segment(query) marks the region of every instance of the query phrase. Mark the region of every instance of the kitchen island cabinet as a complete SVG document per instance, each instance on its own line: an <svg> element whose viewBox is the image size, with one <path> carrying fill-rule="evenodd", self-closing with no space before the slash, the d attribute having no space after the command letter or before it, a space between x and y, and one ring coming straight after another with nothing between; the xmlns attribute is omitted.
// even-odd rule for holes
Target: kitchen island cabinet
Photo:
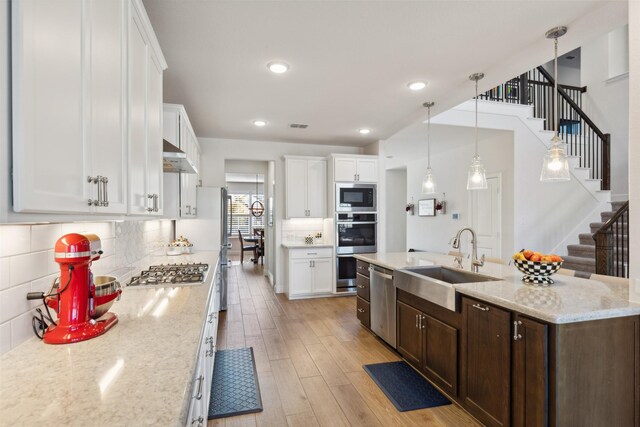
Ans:
<svg viewBox="0 0 640 427"><path fill-rule="evenodd" d="M467 408L486 425L495 426L510 426L510 405L511 389L510 378L511 356L510 325L511 316L508 311L467 298L463 298L462 303L463 329L461 368L461 399Z"/></svg>
<svg viewBox="0 0 640 427"><path fill-rule="evenodd" d="M629 300L631 290L624 286L565 276L554 276L555 284L547 288L526 285L521 282L522 274L512 267L488 263L480 271L501 280L451 285L456 291L456 309L449 310L398 288L398 352L427 378L484 424L491 426L558 426L591 425L640 426L640 305ZM453 257L428 253L356 254L358 260L394 269L412 266L453 266ZM442 378L453 378L441 363L448 360L457 374L458 393L442 382ZM430 347L440 352L441 358L429 356L429 324L434 324L439 345ZM470 267L467 259L462 262L467 271ZM457 328L458 346L453 337ZM451 379L447 383L455 385L457 380ZM429 365L439 367L430 370Z"/></svg>
<svg viewBox="0 0 640 427"><path fill-rule="evenodd" d="M65 345L47 345L34 337L0 357L0 424L14 426L49 425L53 419L56 425L79 426L107 425L112 426L150 425L157 426L178 426L192 425L188 416L198 384L193 381L203 374L195 375L200 350L211 350L209 343L202 343L216 327L217 318L209 317L212 301L214 313L218 306L215 289L214 272L218 251L181 255L180 262L205 262L210 267L204 284L172 287L133 288L124 286L121 299L110 310L118 315L118 323L105 334L91 340ZM175 257L151 256L143 265L176 263ZM46 402L46 410L34 410L34 402ZM199 400L208 405L206 389L202 388L203 397ZM123 285L126 281L131 272L118 279ZM203 326L213 319L211 326Z"/></svg>

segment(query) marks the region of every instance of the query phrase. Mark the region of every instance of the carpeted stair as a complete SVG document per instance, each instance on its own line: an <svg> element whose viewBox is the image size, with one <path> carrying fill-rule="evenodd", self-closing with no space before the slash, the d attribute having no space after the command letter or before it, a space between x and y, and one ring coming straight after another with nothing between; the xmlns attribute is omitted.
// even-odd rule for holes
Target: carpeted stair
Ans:
<svg viewBox="0 0 640 427"><path fill-rule="evenodd" d="M605 224L626 202L611 202L612 207L612 211L601 212L601 222L593 223L590 224L590 233L583 233L579 234L579 244L567 245L568 255L564 257L565 261L562 268L575 270L577 275L588 277L591 273L595 273L595 242L591 236ZM624 222L624 235L620 230L617 237L626 240L628 239L628 224Z"/></svg>

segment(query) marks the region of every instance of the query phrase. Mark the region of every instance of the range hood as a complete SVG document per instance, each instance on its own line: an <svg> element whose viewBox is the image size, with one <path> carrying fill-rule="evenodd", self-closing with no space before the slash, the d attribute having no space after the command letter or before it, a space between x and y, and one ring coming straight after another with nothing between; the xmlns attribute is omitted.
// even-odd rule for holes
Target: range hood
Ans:
<svg viewBox="0 0 640 427"><path fill-rule="evenodd" d="M166 173L177 173L181 172L188 173L197 173L194 166L188 158L186 153L168 141L163 138L163 171Z"/></svg>

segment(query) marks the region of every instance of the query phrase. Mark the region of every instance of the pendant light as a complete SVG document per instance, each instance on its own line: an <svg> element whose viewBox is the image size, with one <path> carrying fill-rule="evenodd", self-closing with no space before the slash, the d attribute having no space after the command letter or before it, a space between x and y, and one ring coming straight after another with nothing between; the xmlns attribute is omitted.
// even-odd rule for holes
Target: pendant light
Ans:
<svg viewBox="0 0 640 427"><path fill-rule="evenodd" d="M422 105L427 108L427 148L428 160L427 169L424 177L422 183L422 194L428 195L431 194L436 194L437 190L436 183L432 171L430 161L430 109L434 104L434 102L426 102Z"/></svg>
<svg viewBox="0 0 640 427"><path fill-rule="evenodd" d="M564 35L567 31L567 27L561 26L547 31L546 36L549 39L554 39L554 135L551 146L548 150L543 161L543 165L539 181L546 182L569 181L570 177L569 165L564 143L560 138L558 132L558 73L557 67L558 59L558 38Z"/></svg>
<svg viewBox="0 0 640 427"><path fill-rule="evenodd" d="M478 81L484 77L484 73L475 73L469 76L470 80L475 82L475 155L469 168L467 186L467 190L480 190L488 188L486 177L486 173L478 153Z"/></svg>
<svg viewBox="0 0 640 427"><path fill-rule="evenodd" d="M250 211L253 217L261 217L263 214L265 209L263 203L258 200L257 200L251 204ZM258 187L259 177L260 176L256 175L256 192L255 194L256 200L258 196Z"/></svg>

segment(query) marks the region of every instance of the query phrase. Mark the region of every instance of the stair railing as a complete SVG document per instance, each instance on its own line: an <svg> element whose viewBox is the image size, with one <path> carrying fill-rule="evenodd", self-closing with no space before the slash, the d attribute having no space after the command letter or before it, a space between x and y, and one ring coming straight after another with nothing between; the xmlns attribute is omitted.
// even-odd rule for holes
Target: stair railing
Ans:
<svg viewBox="0 0 640 427"><path fill-rule="evenodd" d="M594 233L592 237L595 241L596 247L595 253L596 257L596 273L605 275L621 277L629 277L629 269L628 269L630 257L629 252L629 202L627 201L601 228Z"/></svg>
<svg viewBox="0 0 640 427"><path fill-rule="evenodd" d="M606 134L598 128L582 109L582 94L586 91L586 87L579 87L564 85L558 85L559 132L567 147L568 154L579 158L579 166L590 169L590 179L601 179L601 190L610 190L610 134ZM532 105L535 117L545 119L545 130L553 130L555 108L553 100L554 79L543 67L539 66L484 93L480 98L494 101Z"/></svg>

